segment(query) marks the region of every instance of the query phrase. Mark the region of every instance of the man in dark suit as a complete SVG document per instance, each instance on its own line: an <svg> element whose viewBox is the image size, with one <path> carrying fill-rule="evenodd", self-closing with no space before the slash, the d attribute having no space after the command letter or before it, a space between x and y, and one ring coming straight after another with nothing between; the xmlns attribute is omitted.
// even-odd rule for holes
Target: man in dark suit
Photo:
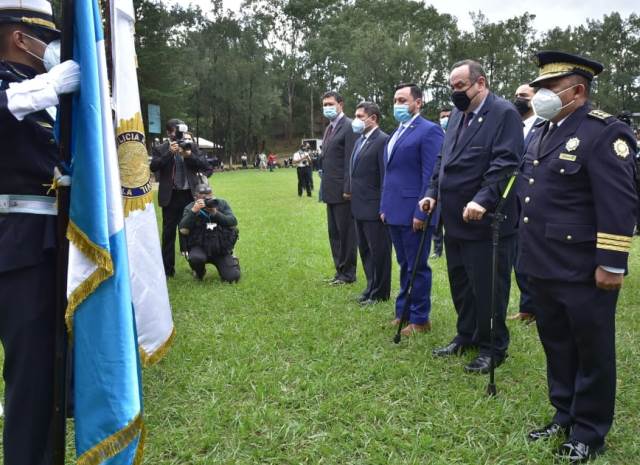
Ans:
<svg viewBox="0 0 640 465"><path fill-rule="evenodd" d="M493 348L497 365L501 364L506 356L509 338L505 320L510 288L510 279L515 249L516 203L514 195L509 198L503 209L507 219L501 224L496 277L497 287L494 329L495 343L492 349L490 333L491 316L492 237L489 214L495 210L507 181L507 176L518 168L522 154L523 138L521 118L511 103L491 93L487 85L486 76L480 64L469 59L454 64L449 78L452 91L452 100L456 107L450 119L444 143L426 198L419 202L431 212L439 202L445 230L445 246L449 279L453 302L457 313L457 334L449 345L434 351L435 356L447 356L460 354L470 346L479 346L479 355L464 368L466 372L483 373L489 372L491 352Z"/></svg>
<svg viewBox="0 0 640 465"><path fill-rule="evenodd" d="M537 89L527 84L523 84L515 91L514 105L520 114L523 122L524 147L522 160L520 168L521 173L526 174L530 171L531 166L525 166L525 159L524 155L531 141L539 129L544 120L535 115L530 103ZM519 320L527 322L531 322L535 317L535 310L528 286L528 277L520 271L516 260L514 264L514 270L517 284L520 290L519 311L508 318L511 320ZM518 191L523 189L525 181L524 176L520 176L516 182L515 195L518 196ZM519 198L517 199L519 207L524 200Z"/></svg>
<svg viewBox="0 0 640 465"><path fill-rule="evenodd" d="M349 175L350 190L347 196L351 202L351 211L355 221L358 246L367 281L367 287L358 298L359 303L364 306L389 299L391 283L391 242L387 229L380 219L379 212L381 192L384 176L384 148L389 136L378 128L381 115L379 107L373 102L363 102L357 105L352 127L354 134L359 135L350 158Z"/></svg>
<svg viewBox="0 0 640 465"><path fill-rule="evenodd" d="M175 244L177 228L182 216L185 207L192 202L196 194L195 189L199 182L197 173L202 172L207 176L211 174L211 169L205 157L200 155L196 145L192 142L192 148L181 148L178 139L184 135L188 139L192 139L186 131L186 125L178 119L170 119L166 124L166 129L168 140L153 148L150 169L154 172L159 183L158 202L162 210L163 227L162 236L162 251L163 261L166 277L172 277L175 273ZM181 238L181 252L187 250L183 247Z"/></svg>
<svg viewBox="0 0 640 465"><path fill-rule="evenodd" d="M331 250L335 268L335 275L328 280L331 285L338 285L352 283L356 280L357 250L355 228L349 201L344 194L348 192L349 161L356 137L351 128L351 119L345 116L343 112L343 97L333 90L324 94L322 98L323 114L330 122L324 133L321 156L322 160L321 199L327 206L328 233Z"/></svg>
<svg viewBox="0 0 640 465"><path fill-rule="evenodd" d="M58 270L56 265L57 243L56 230L57 216L56 193L48 188L58 165L58 146L54 137L55 108L61 95L75 92L79 87L80 67L71 61L60 64L50 59L59 44L60 33L53 21L52 8L48 1L0 0L0 139L2 143L0 150L0 302L0 336L3 352L4 405L3 434L3 465L39 465L52 463L52 435L54 392L54 368L56 304Z"/></svg>
<svg viewBox="0 0 640 465"><path fill-rule="evenodd" d="M589 98L592 78L603 70L603 65L583 57L561 52L541 52L537 55L541 74L530 84L540 88L531 102L536 114L548 121L530 144L525 156L532 169L521 195L525 199L519 225L520 245L519 260L522 271L529 276L530 289L535 303L537 328L546 354L549 397L555 413L550 423L529 433L529 440L546 439L563 434L565 441L555 453L570 463L583 463L604 451L605 437L613 422L616 391L615 321L617 299L627 268L638 199L634 183L636 142L629 127L609 114L591 108Z"/></svg>
<svg viewBox="0 0 640 465"><path fill-rule="evenodd" d="M430 314L431 270L427 263L433 227L437 222L437 218L433 217L430 225L425 224L426 216L418 206L418 201L426 192L444 136L441 127L421 117L420 110L423 101L421 89L414 84L401 84L396 87L394 98L394 116L400 125L391 136L385 149L386 169L380 208L380 217L388 226L400 268L400 281L401 289L396 301L396 317L391 324L399 325L406 300L410 298L410 316L408 326L401 331L405 336L431 330ZM408 295L408 285L416 258L423 228L428 228L423 249L419 257L411 295Z"/></svg>

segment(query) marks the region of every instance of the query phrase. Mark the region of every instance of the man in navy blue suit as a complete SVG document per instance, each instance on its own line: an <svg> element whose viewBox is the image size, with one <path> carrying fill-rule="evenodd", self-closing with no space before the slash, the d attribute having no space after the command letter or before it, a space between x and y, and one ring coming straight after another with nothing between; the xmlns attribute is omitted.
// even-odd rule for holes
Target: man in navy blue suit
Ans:
<svg viewBox="0 0 640 465"><path fill-rule="evenodd" d="M523 122L524 150L520 170L523 174L530 172L532 167L529 162L527 166L524 155L530 142L539 130L544 122L544 120L535 115L530 103L535 94L537 89L527 84L523 84L515 91L514 105L520 114ZM535 309L528 285L528 277L520 271L517 261L514 265L514 270L517 284L520 290L520 295L519 308L518 312L509 317L510 320L521 320L529 323L535 319ZM520 176L517 181L515 194L517 195L526 181L524 176ZM518 198L518 202L519 206L523 204L526 198Z"/></svg>
<svg viewBox="0 0 640 465"><path fill-rule="evenodd" d="M410 316L408 326L401 331L405 336L431 330L430 314L431 270L427 262L432 230L432 226L436 224L437 218L432 218L431 226L425 224L426 214L418 207L418 201L426 192L444 136L443 132L439 125L430 122L420 116L420 109L423 102L421 89L414 84L400 84L396 89L394 97L394 116L400 124L391 136L385 149L386 170L380 208L380 217L388 226L400 268L400 281L401 289L396 301L396 317L391 324L399 325L406 299L410 299ZM411 296L407 294L409 279L412 273L423 228L428 228L425 244L418 262Z"/></svg>
<svg viewBox="0 0 640 465"><path fill-rule="evenodd" d="M382 116L377 104L370 102L360 102L356 108L355 117L352 122L352 131L358 136L349 162L349 191L343 195L351 201L351 210L355 223L359 251L368 285L358 298L359 303L364 306L389 299L391 283L391 242L387 229L380 219L379 214L380 199L384 175L384 149L389 136L377 127Z"/></svg>
<svg viewBox="0 0 640 465"><path fill-rule="evenodd" d="M518 168L523 150L523 136L521 119L513 104L489 92L486 76L480 64L471 60L464 60L453 65L449 80L452 91L452 100L456 107L450 118L443 147L427 195L419 204L428 211L432 211L437 202L440 206L445 230L445 246L449 279L453 302L457 313L457 334L448 346L433 350L436 356L459 355L471 346L478 346L478 356L464 368L466 372L483 373L489 372L492 347L490 334L491 320L492 235L489 214L495 210L509 175ZM494 352L497 366L506 358L509 336L505 322L510 286L510 278L516 244L515 231L517 217L515 196L510 196L502 211L507 217L501 225L496 280L497 284Z"/></svg>

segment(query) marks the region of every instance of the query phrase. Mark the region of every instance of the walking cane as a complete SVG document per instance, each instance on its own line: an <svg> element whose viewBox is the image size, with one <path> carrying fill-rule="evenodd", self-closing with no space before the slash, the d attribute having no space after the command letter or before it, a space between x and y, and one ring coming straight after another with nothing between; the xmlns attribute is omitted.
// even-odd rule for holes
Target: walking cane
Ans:
<svg viewBox="0 0 640 465"><path fill-rule="evenodd" d="M411 300L412 290L417 268L424 246L426 236L431 220L432 213L431 212L427 214L421 236L416 257L413 264L412 273L409 282L401 319L395 336L394 337L393 342L397 345L401 340L401 331L404 324L408 321L409 317Z"/></svg>
<svg viewBox="0 0 640 465"><path fill-rule="evenodd" d="M507 199L519 171L513 171L510 175L507 185L493 213L488 215L492 218L491 226L492 232L492 251L491 286L490 336L490 347L491 345L489 380L486 391L488 395L492 397L497 395L497 390L495 382L495 327L496 307L497 277L498 249L501 223L508 217L501 212Z"/></svg>

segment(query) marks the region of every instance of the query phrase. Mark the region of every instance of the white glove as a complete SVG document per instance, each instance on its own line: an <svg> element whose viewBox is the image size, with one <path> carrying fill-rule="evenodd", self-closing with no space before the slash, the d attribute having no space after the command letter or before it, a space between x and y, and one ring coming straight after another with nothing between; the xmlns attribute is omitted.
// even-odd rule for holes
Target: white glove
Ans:
<svg viewBox="0 0 640 465"><path fill-rule="evenodd" d="M59 95L75 92L79 89L80 79L80 67L74 60L68 60L55 66L47 73L38 76L38 78L44 79L45 77L53 85L56 92Z"/></svg>
<svg viewBox="0 0 640 465"><path fill-rule="evenodd" d="M22 121L26 115L55 106L59 103L58 95L73 92L79 88L80 76L79 65L71 60L65 62L55 66L47 73L38 75L32 79L16 83L11 83L6 91L7 99L7 107L17 120Z"/></svg>

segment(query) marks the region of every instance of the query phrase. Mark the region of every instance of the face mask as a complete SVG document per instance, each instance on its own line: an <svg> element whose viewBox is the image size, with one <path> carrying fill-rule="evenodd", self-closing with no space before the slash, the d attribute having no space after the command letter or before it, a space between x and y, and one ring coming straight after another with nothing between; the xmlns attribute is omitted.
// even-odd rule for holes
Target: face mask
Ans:
<svg viewBox="0 0 640 465"><path fill-rule="evenodd" d="M334 119L339 115L335 106L327 106L323 107L323 114L327 119L332 120Z"/></svg>
<svg viewBox="0 0 640 465"><path fill-rule="evenodd" d="M352 128L353 132L357 134L363 134L366 128L366 122L370 117L367 118L363 120L356 118L352 121Z"/></svg>
<svg viewBox="0 0 640 465"><path fill-rule="evenodd" d="M464 112L467 110L471 103L472 98L469 97L466 92L475 84L475 80L466 90L462 91L458 91L452 92L451 96L451 100L458 110ZM474 97L478 94L476 93Z"/></svg>
<svg viewBox="0 0 640 465"><path fill-rule="evenodd" d="M440 118L439 122L442 129L445 130L447 129L448 123L449 118L447 117L442 117L444 118Z"/></svg>
<svg viewBox="0 0 640 465"><path fill-rule="evenodd" d="M395 104L394 107L394 117L399 123L403 123L409 121L413 115L409 111L409 104Z"/></svg>
<svg viewBox="0 0 640 465"><path fill-rule="evenodd" d="M23 34L27 37L38 42L39 42L45 46L45 51L42 58L29 51L26 52L43 63L44 68L45 67L46 71L50 71L56 65L60 64L60 40L53 40L48 44L43 41L42 40L24 33Z"/></svg>
<svg viewBox="0 0 640 465"><path fill-rule="evenodd" d="M517 97L513 102L514 105L521 116L523 116L529 112L530 110L529 104L529 100L528 99Z"/></svg>
<svg viewBox="0 0 640 465"><path fill-rule="evenodd" d="M562 105L562 101L559 95L568 90L577 86L575 85L556 93L546 88L541 88L534 96L531 101L531 105L536 115L541 118L549 121L559 114L562 109L573 103L575 99L564 105Z"/></svg>

